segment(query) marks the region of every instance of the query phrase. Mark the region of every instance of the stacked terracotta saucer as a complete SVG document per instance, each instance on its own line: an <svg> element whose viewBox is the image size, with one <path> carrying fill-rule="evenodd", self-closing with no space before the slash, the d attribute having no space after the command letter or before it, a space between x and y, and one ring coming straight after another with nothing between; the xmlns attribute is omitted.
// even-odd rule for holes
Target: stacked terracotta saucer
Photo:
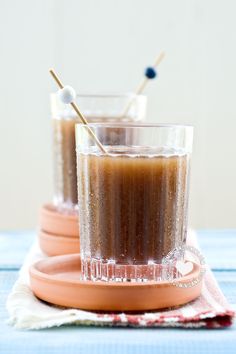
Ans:
<svg viewBox="0 0 236 354"><path fill-rule="evenodd" d="M79 243L79 233L78 218L76 214L63 213L58 211L56 207L51 204L46 204L41 208L40 215L40 220L39 243L41 248L44 253L49 256L62 255L67 254L78 253L80 252Z"/></svg>

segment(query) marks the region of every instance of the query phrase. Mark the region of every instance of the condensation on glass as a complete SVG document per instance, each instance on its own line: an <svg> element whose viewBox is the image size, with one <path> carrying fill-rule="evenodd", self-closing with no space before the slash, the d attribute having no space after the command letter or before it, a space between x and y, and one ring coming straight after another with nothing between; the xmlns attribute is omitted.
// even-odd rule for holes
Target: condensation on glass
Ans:
<svg viewBox="0 0 236 354"><path fill-rule="evenodd" d="M53 136L53 149L54 171L54 204L60 211L69 212L76 211L78 202L77 195L76 161L75 142L75 124L80 123L79 119L69 105L62 104L59 100L57 94L51 94L51 105ZM127 94L125 95L79 95L76 100L81 110L89 122L132 122L144 120L146 112L146 96L140 95ZM108 139L120 139L120 135L119 130L114 130ZM124 111L129 103L129 111L124 115ZM107 143L112 142L107 140Z"/></svg>
<svg viewBox="0 0 236 354"><path fill-rule="evenodd" d="M162 279L162 269L160 265L169 252L176 247L184 245L186 240L189 185L190 156L192 148L193 127L187 126L173 125L117 124L96 124L90 125L108 153L101 152L89 135L85 126L78 124L76 128L77 148L78 187L80 236L82 269L83 279L88 280L121 281L145 281ZM118 129L118 138L110 144L110 137Z"/></svg>

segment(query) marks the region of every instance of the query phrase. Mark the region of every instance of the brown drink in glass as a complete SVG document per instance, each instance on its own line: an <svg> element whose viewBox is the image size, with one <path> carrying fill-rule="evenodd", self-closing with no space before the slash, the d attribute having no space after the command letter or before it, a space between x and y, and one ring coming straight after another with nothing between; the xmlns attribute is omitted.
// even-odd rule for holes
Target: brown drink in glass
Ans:
<svg viewBox="0 0 236 354"><path fill-rule="evenodd" d="M81 256L84 279L101 280L135 281L156 280L160 278L159 266L166 255L176 247L184 244L186 239L189 168L189 159L191 150L192 128L183 126L145 126L141 125L133 127L124 125L123 129L126 133L126 145L105 145L108 154L101 153L93 144L82 127L77 127L77 133L78 141L82 141L82 146L77 146L77 155L78 173ZM102 126L94 125L94 132L99 135ZM107 135L111 130L114 125L107 129Z"/></svg>
<svg viewBox="0 0 236 354"><path fill-rule="evenodd" d="M54 171L54 204L61 212L73 212L77 209L78 199L77 187L76 164L75 137L75 125L80 123L79 119L71 109L70 105L65 105L60 102L56 94L52 94L51 98L53 137L53 149ZM141 95L133 95L81 95L76 97L81 110L84 114L89 122L124 122L122 121L133 122L145 119L146 105L146 97ZM122 132L116 127L111 135L107 136L105 128L99 133L107 140L103 142L108 144L115 143L117 139L121 142L121 136ZM129 111L126 116L122 116L123 109L130 100L132 100L132 104Z"/></svg>

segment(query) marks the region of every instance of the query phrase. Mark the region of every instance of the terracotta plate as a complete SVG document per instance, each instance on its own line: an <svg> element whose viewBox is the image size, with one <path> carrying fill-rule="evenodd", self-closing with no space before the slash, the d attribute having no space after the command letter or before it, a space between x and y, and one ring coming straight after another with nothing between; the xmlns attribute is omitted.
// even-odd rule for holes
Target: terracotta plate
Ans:
<svg viewBox="0 0 236 354"><path fill-rule="evenodd" d="M68 214L57 211L57 209L51 204L46 204L41 208L40 215L40 229L50 234L65 236L72 236L77 237L79 236L78 219L77 215L75 214Z"/></svg>
<svg viewBox="0 0 236 354"><path fill-rule="evenodd" d="M40 247L43 252L49 256L52 256L68 254L79 253L80 249L79 236L64 236L51 234L44 231L40 230L38 235Z"/></svg>
<svg viewBox="0 0 236 354"><path fill-rule="evenodd" d="M190 288L181 288L167 282L131 283L112 283L85 281L80 280L80 258L77 253L72 255L68 255L51 257L38 262L30 267L30 275L31 287L35 295L39 298L50 303L67 307L85 309L83 310L108 311L143 311L152 310L181 305L186 303L198 297L201 292L201 282ZM199 271L196 267L191 273L181 279L183 283L195 278Z"/></svg>

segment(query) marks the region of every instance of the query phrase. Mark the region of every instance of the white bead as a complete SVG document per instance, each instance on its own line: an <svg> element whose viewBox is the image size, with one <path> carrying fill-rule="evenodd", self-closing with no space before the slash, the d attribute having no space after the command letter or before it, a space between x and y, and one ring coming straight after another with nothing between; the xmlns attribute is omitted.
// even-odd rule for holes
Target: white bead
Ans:
<svg viewBox="0 0 236 354"><path fill-rule="evenodd" d="M67 104L68 104L74 101L76 97L76 94L74 89L70 86L64 86L64 88L60 89L58 92L58 96L62 103Z"/></svg>

